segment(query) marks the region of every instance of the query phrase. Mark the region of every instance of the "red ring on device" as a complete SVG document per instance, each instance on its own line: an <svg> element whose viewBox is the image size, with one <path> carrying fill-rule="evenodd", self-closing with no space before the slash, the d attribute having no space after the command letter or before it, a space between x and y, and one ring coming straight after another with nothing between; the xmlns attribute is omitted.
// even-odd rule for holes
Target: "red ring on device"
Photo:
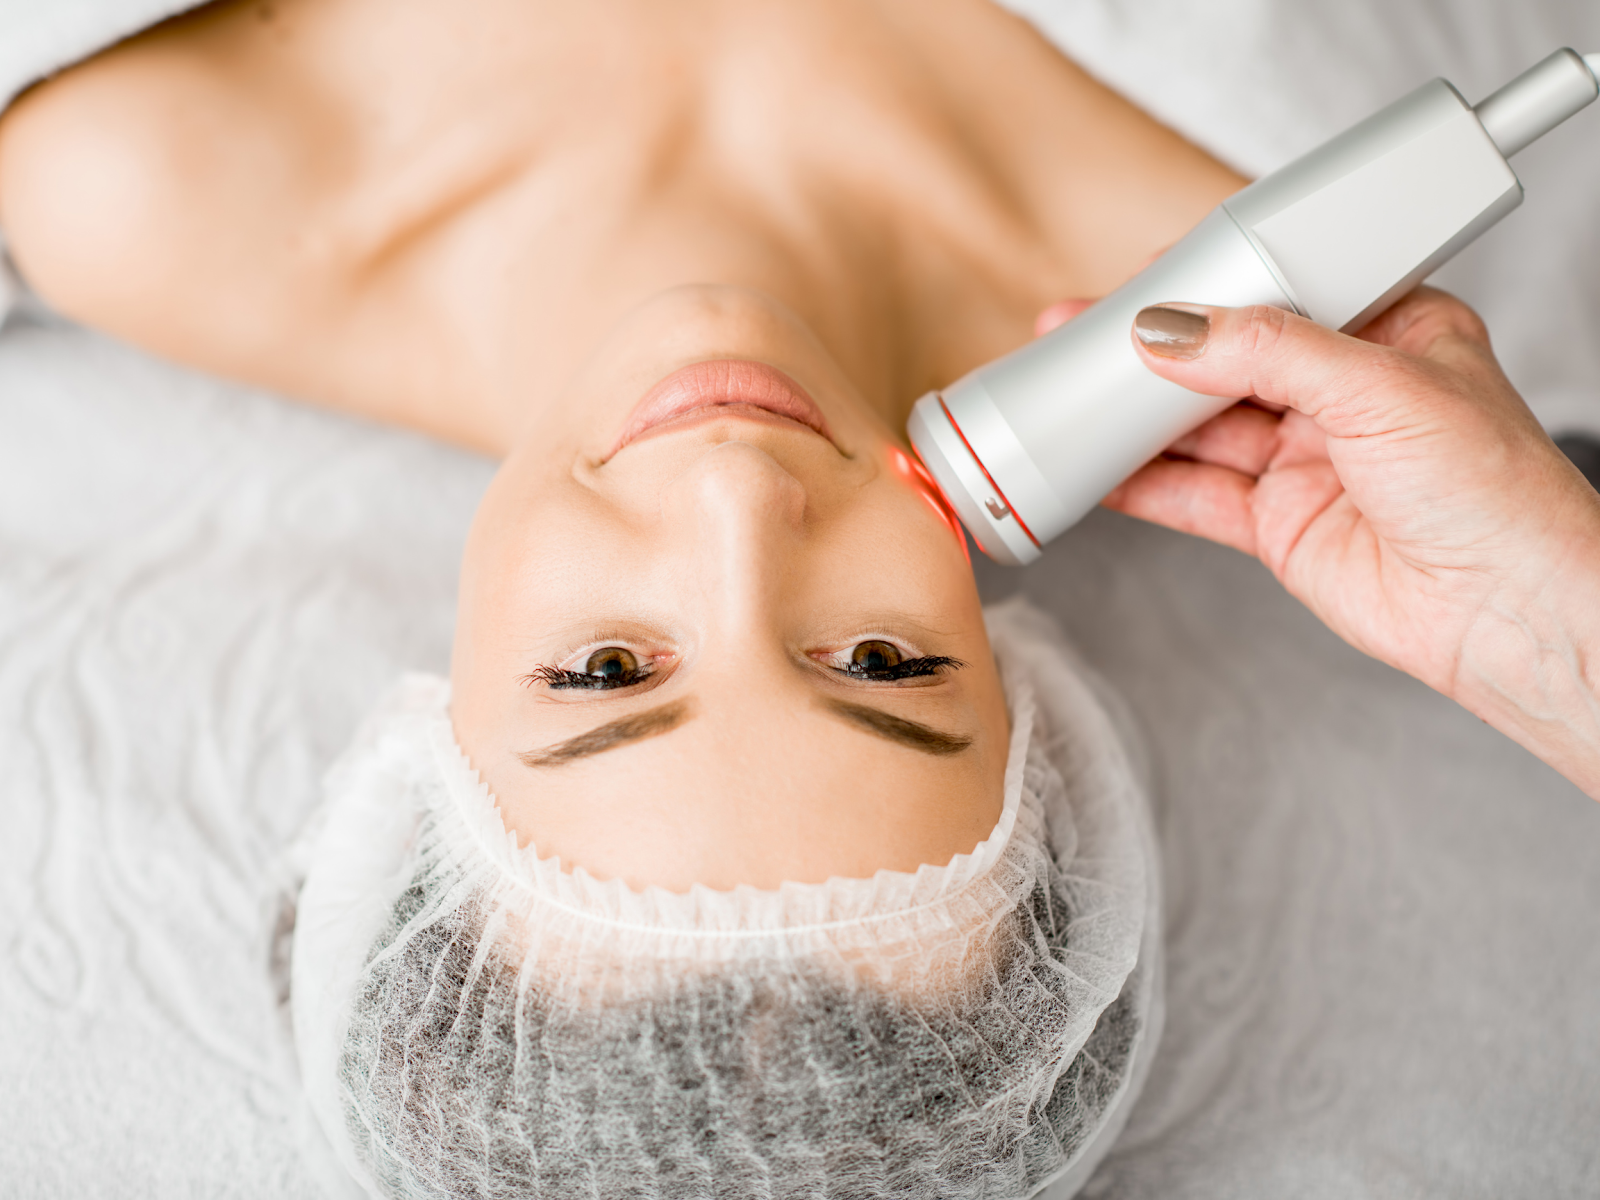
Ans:
<svg viewBox="0 0 1600 1200"><path fill-rule="evenodd" d="M1015 508L999 487L971 446L968 440L946 405L941 394L937 396L942 411L997 496L1006 507L1008 514L1013 517L1030 541L1042 552L1042 545L1032 533Z"/></svg>

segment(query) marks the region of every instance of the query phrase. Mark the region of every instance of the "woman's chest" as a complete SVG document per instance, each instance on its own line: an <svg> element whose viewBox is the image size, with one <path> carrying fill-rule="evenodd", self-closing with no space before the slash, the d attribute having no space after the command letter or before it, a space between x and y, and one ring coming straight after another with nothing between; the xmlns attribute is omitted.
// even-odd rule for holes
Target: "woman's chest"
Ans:
<svg viewBox="0 0 1600 1200"><path fill-rule="evenodd" d="M62 310L173 358L332 405L443 432L479 408L560 379L604 327L643 296L684 281L735 282L787 295L810 289L842 309L864 281L914 294L923 277L976 279L980 304L1018 309L1109 286L1210 206L1220 168L1084 77L1023 25L983 0L913 6L896 0L553 4L500 0L279 0L216 6L137 38L40 88L0 128L0 210L25 273ZM1005 312L991 335L954 358L1003 349L1019 317ZM983 314L937 313L909 304L907 320L966 326Z"/></svg>

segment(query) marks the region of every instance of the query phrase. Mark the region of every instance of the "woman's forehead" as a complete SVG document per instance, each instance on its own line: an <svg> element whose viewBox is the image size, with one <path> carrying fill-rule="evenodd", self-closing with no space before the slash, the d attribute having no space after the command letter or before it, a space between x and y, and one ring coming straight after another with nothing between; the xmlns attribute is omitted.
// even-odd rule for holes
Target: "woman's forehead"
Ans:
<svg viewBox="0 0 1600 1200"><path fill-rule="evenodd" d="M597 875L682 891L693 885L774 887L785 881L818 882L834 876L865 878L882 869L911 870L965 853L988 836L999 814L1008 735L1003 722L983 721L980 709L963 703L959 713L916 721L874 705L825 697L799 704L742 697L697 696L650 706L581 734L538 752L500 758L493 785L505 822L519 838ZM572 742L618 740L588 753L570 753Z"/></svg>

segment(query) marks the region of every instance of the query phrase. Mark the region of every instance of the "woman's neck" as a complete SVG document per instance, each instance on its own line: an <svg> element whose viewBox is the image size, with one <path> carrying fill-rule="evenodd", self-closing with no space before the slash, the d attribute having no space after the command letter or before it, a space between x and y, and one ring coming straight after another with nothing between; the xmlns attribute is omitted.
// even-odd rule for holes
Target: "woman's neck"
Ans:
<svg viewBox="0 0 1600 1200"><path fill-rule="evenodd" d="M218 5L127 44L37 90L0 129L0 206L25 270L62 309L169 356L313 400L503 453L528 406L553 403L579 362L626 310L664 289L687 283L733 283L772 294L807 322L872 407L898 426L916 396L1025 341L1035 313L1052 300L1103 293L1187 229L1241 180L1083 75L1023 23L984 0L706 0L692 7L634 0L592 5L496 0L280 0L274 5ZM128 205L126 180L105 214L84 212L82 153L60 174L93 238L49 202L50 155L111 123L120 135L112 175L138 160L140 205ZM47 186L22 178L30 151ZM193 113L227 113L227 122L195 122Z"/></svg>
<svg viewBox="0 0 1600 1200"><path fill-rule="evenodd" d="M596 303L597 324L665 284L699 282L737 283L769 292L803 317L875 409L898 428L917 396L1026 341L1041 307L1065 297L1100 295L1120 283L1245 181L1083 74L1025 23L985 0L773 0L707 4L694 22L654 4L589 34L613 41L618 76L634 80L630 126L638 136L608 146L619 161L654 163L659 169L635 174L616 207L664 218L629 245L627 269L639 280L633 292ZM517 360L509 377L525 381L538 365Z"/></svg>
<svg viewBox="0 0 1600 1200"><path fill-rule="evenodd" d="M806 10L796 42L813 48L813 57L766 74L764 85L784 151L773 161L813 203L813 241L775 248L793 255L793 277L802 285L784 299L808 318L872 403L898 427L917 396L1026 341L1041 307L1064 298L1103 295L1188 229L1243 180L1084 75L1026 24L985 0L947 0L936 7L910 0L880 0L871 4L821 4ZM778 60L776 29L756 23L751 41L772 37L771 59ZM724 60L740 61L747 48L732 42Z"/></svg>

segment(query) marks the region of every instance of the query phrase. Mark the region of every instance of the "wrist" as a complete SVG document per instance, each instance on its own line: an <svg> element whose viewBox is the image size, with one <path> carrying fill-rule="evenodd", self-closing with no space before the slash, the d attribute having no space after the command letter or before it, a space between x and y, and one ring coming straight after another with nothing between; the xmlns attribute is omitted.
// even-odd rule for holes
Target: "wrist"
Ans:
<svg viewBox="0 0 1600 1200"><path fill-rule="evenodd" d="M1459 703L1557 769L1592 796L1600 800L1600 505L1595 512L1546 537L1522 556L1522 569L1488 598L1463 639L1451 694Z"/></svg>

